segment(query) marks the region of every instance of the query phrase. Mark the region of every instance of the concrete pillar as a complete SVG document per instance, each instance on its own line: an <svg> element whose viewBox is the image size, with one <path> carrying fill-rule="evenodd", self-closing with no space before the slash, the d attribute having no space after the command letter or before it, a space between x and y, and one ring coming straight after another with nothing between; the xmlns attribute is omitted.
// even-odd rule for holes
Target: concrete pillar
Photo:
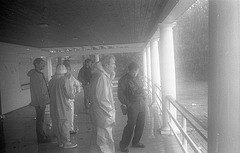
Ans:
<svg viewBox="0 0 240 153"><path fill-rule="evenodd" d="M161 24L160 27L160 39L159 52L161 75L161 83L163 102L163 124L161 128L161 133L164 134L168 134L170 129L168 125L169 118L167 113L168 103L165 97L169 95L176 99L176 88L175 69L174 52L173 35L172 24ZM170 105L170 110L174 117L177 117L176 110L173 106Z"/></svg>
<svg viewBox="0 0 240 153"><path fill-rule="evenodd" d="M48 73L48 82L51 78L52 74L52 62L51 57L47 57L47 67L48 71L47 69Z"/></svg>
<svg viewBox="0 0 240 153"><path fill-rule="evenodd" d="M209 89L208 98L208 152L211 153L240 153L240 81L240 13L240 0L210 0L209 3L209 80L208 84Z"/></svg>

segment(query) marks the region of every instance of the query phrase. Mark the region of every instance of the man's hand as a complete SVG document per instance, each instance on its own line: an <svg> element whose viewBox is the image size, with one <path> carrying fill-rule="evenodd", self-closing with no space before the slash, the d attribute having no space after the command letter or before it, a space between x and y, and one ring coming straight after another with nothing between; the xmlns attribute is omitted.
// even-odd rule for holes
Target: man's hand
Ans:
<svg viewBox="0 0 240 153"><path fill-rule="evenodd" d="M121 108L123 115L126 115L127 113L127 107L124 103L123 105L122 103Z"/></svg>

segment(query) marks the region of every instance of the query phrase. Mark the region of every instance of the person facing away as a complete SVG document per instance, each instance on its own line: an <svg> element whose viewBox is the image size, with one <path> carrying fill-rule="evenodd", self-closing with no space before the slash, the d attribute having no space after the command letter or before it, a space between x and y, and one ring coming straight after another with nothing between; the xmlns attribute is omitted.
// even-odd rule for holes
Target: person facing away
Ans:
<svg viewBox="0 0 240 153"><path fill-rule="evenodd" d="M115 153L114 141L113 139L112 132L113 128L115 125L115 108L113 95L112 90L112 81L113 77L110 77L115 74L114 70L116 66L115 65L115 57L112 55L107 55L107 56L102 57L100 62L96 63L95 70L93 71L93 75L91 80L90 83L90 91L91 89L90 98L90 114L91 120L93 127L93 131L91 141L91 152L97 151L99 153Z"/></svg>
<svg viewBox="0 0 240 153"><path fill-rule="evenodd" d="M92 61L90 59L86 59L84 62L84 64L82 68L80 70L78 74L78 78L77 76L78 80L82 83L82 85L84 92L84 105L86 110L88 110L89 106L89 86L90 80L92 76L91 71L91 67Z"/></svg>
<svg viewBox="0 0 240 153"><path fill-rule="evenodd" d="M45 61L41 58L37 58L33 60L34 69L30 70L27 74L30 78L30 87L31 101L30 105L34 107L35 107L36 115L36 126L37 142L40 143L47 143L51 141L49 136L46 135L43 128L45 111L46 105L50 103L48 88L47 82L43 73L42 72L42 71L45 67Z"/></svg>
<svg viewBox="0 0 240 153"><path fill-rule="evenodd" d="M49 82L50 100L50 116L52 120L52 128L55 133L57 137L59 147L64 148L72 148L77 147L77 144L72 143L70 137L69 121L70 111L71 105L70 107L69 99L74 99L73 89L70 83L70 80L64 75L68 72L67 71L64 65L58 65L56 69L56 73L55 74Z"/></svg>
<svg viewBox="0 0 240 153"><path fill-rule="evenodd" d="M75 79L73 75L71 73L71 67L70 62L69 60L65 60L64 59L63 64L66 68L67 70L66 77L69 79L71 87L73 90L73 94L75 95L76 93L80 93L80 85L79 81ZM74 127L74 99L67 99L69 100L70 108L69 124L70 128L70 134L76 134L78 129Z"/></svg>
<svg viewBox="0 0 240 153"><path fill-rule="evenodd" d="M140 79L138 75L139 71L139 65L134 62L133 62L129 64L128 69L130 71L123 76L119 79L118 84L118 98L122 105L121 107L125 107L127 110L127 118L128 116L127 124L124 128L121 141L120 142L119 146L121 151L124 152L129 152L128 147L131 142L132 142L132 147L140 148L144 148L145 146L144 144L140 143L140 139L141 139L144 127L145 121L145 101L143 83Z"/></svg>

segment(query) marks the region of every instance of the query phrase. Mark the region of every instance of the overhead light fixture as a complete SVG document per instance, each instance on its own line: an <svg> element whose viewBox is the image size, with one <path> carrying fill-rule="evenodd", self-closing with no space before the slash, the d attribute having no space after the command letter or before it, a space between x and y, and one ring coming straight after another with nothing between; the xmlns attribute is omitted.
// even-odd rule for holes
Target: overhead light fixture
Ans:
<svg viewBox="0 0 240 153"><path fill-rule="evenodd" d="M50 26L46 23L41 23L38 25L42 28L46 28Z"/></svg>
<svg viewBox="0 0 240 153"><path fill-rule="evenodd" d="M76 37L73 37L73 40L78 40L80 38Z"/></svg>

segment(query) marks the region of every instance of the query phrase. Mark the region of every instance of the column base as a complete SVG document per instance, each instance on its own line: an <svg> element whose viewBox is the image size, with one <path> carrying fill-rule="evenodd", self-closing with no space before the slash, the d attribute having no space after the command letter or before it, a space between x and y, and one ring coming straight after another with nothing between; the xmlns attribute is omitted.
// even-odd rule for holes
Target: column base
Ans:
<svg viewBox="0 0 240 153"><path fill-rule="evenodd" d="M168 135L172 135L170 128L163 128L159 129L160 134L163 135L161 134Z"/></svg>

